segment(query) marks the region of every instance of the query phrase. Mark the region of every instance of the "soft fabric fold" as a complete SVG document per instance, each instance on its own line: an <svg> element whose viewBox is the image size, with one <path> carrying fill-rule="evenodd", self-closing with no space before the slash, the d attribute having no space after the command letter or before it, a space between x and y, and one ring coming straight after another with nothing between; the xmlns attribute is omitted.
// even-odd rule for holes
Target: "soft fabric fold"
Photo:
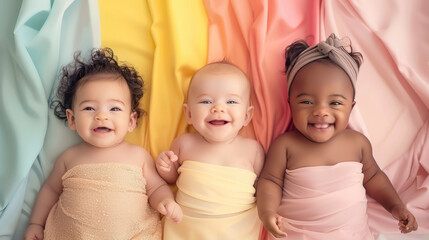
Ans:
<svg viewBox="0 0 429 240"><path fill-rule="evenodd" d="M193 239L198 240L202 239L209 240L221 239L225 240L242 239L258 239L260 224L257 213L255 198L255 189L253 185L256 178L256 174L247 170L204 163L193 161L185 161L178 170L180 174L176 184L178 188L176 200L182 208L184 215L182 222L178 224L174 224L171 220L166 219L164 227L164 239L168 240Z"/></svg>
<svg viewBox="0 0 429 240"><path fill-rule="evenodd" d="M1 19L0 29L2 33L0 37L0 105L2 109L0 117L0 222L7 220L8 224L0 224L0 238L22 239L27 225L36 194L52 168L53 163L60 153L75 143L77 139L64 123L56 119L49 109L49 100L54 92L60 68L71 61L76 50L84 52L99 45L100 37L97 1L85 0L66 0L62 1L42 0L35 1L29 0L7 0L2 2L0 10Z"/></svg>
<svg viewBox="0 0 429 240"><path fill-rule="evenodd" d="M208 62L218 61L224 58L240 67L248 75L253 87L251 99L252 103L255 108L252 123L241 130L242 135L257 139L267 152L270 142L284 132L291 124L290 110L287 101L287 87L284 63L284 49L293 42L299 39L306 38L312 45L319 41L319 23L320 1L310 1L258 0L252 1L230 0L204 0L209 19L208 46Z"/></svg>
<svg viewBox="0 0 429 240"><path fill-rule="evenodd" d="M146 191L146 181L142 174L142 170L139 166L117 163L99 163L95 164L84 164L74 167L65 173L63 177L63 191L58 201L51 210L46 223L45 234L45 239L141 239L160 240L162 232L159 215L149 206Z"/></svg>
<svg viewBox="0 0 429 240"><path fill-rule="evenodd" d="M291 170L286 170L283 192L283 197L278 212L283 218L283 229L288 235L285 239L312 239L316 240L331 239L348 239L353 240L373 239L367 221L367 201L365 191L363 184L362 164L358 162L342 162L332 166L323 166L307 167ZM269 239L275 239L271 235Z"/></svg>
<svg viewBox="0 0 429 240"><path fill-rule="evenodd" d="M417 219L419 226L418 231L407 234L412 238L427 237L429 230L428 212L429 208L428 196L429 180L428 170L429 160L427 153L428 146L429 94L429 73L427 69L429 45L420 43L428 42L427 25L429 18L425 11L429 6L428 2L421 0L406 3L399 0L395 0L386 5L382 2L373 3L362 1L323 1L321 5L321 38L327 37L331 32L335 32L342 38L350 40L354 50L361 52L364 58L359 74L356 87L356 104L350 118L350 126L366 135L370 140L372 144L376 161L392 182L400 197ZM398 222L380 205L374 200L368 197L368 214L371 230L381 239L401 235L397 227Z"/></svg>

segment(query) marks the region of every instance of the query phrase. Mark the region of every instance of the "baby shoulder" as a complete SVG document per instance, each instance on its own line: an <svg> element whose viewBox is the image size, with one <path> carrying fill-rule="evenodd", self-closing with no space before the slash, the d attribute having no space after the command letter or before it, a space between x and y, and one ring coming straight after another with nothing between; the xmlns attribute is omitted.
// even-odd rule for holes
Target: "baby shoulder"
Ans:
<svg viewBox="0 0 429 240"><path fill-rule="evenodd" d="M76 161L74 160L79 159L82 154L83 149L82 144L77 144L70 147L60 154L58 158L56 160L56 164L58 161L58 163L62 162L67 165L67 163L71 161Z"/></svg>
<svg viewBox="0 0 429 240"><path fill-rule="evenodd" d="M243 137L243 142L246 147L249 147L249 149L255 149L257 151L263 151L262 145L256 140L251 138L247 138Z"/></svg>
<svg viewBox="0 0 429 240"><path fill-rule="evenodd" d="M199 135L196 133L185 133L178 136L178 137L173 140L172 145L174 145L178 146L190 143L192 143L198 140L199 139Z"/></svg>
<svg viewBox="0 0 429 240"><path fill-rule="evenodd" d="M348 129L347 128L344 132L344 136L354 144L357 144L357 146L367 147L371 145L369 140L366 136L359 132L354 130Z"/></svg>
<svg viewBox="0 0 429 240"><path fill-rule="evenodd" d="M147 161L153 161L153 159L152 157L146 149L141 146L129 143L128 144L124 150L124 155L128 156L129 159L136 162L137 163L143 163Z"/></svg>
<svg viewBox="0 0 429 240"><path fill-rule="evenodd" d="M288 145L292 144L297 141L298 137L299 138L298 134L300 134L296 131L292 131L290 132L286 132L277 137L271 144L270 147L273 146L279 147L281 146L285 147Z"/></svg>

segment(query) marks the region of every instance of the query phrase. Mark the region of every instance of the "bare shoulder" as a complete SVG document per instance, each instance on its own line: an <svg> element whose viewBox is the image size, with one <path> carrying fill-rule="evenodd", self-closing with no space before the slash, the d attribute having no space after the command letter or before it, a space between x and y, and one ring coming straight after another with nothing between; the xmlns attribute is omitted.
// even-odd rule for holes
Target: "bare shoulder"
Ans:
<svg viewBox="0 0 429 240"><path fill-rule="evenodd" d="M247 138L243 137L242 140L242 144L243 144L242 148L245 152L247 155L246 159L250 160L251 163L253 168L254 173L258 176L260 175L261 170L262 170L265 158L265 153L263 148L261 144L256 140L251 138Z"/></svg>
<svg viewBox="0 0 429 240"><path fill-rule="evenodd" d="M254 149L256 151L262 151L263 153L263 149L261 145L257 140L250 138L245 137L241 137L241 141L244 146L249 149Z"/></svg>
<svg viewBox="0 0 429 240"><path fill-rule="evenodd" d="M83 147L84 146L80 143L70 147L60 154L58 158L56 160L56 164L59 163L64 164L67 166L69 165L70 161L75 161L81 157Z"/></svg>
<svg viewBox="0 0 429 240"><path fill-rule="evenodd" d="M189 147L194 148L200 143L202 142L202 136L197 133L184 133L179 136L172 142L171 149L177 150L180 149L188 149Z"/></svg>
<svg viewBox="0 0 429 240"><path fill-rule="evenodd" d="M271 144L271 145L278 146L283 146L285 147L289 145L294 143L300 136L299 132L297 131L289 131L291 132L286 132L278 136Z"/></svg>
<svg viewBox="0 0 429 240"><path fill-rule="evenodd" d="M153 159L152 157L146 149L142 147L141 146L126 142L125 146L124 147L124 154L126 154L132 162L138 165L141 165L148 161L152 161L153 163Z"/></svg>
<svg viewBox="0 0 429 240"><path fill-rule="evenodd" d="M252 156L255 156L255 161L263 161L265 156L265 154L264 150L262 146L257 140L250 138L242 137L242 138L239 144L241 145L240 148L243 149Z"/></svg>
<svg viewBox="0 0 429 240"><path fill-rule="evenodd" d="M366 148L371 146L371 144L368 138L363 134L357 131L351 129L347 129L345 130L344 131L343 136L349 140L354 144L358 144L356 145L359 146Z"/></svg>
<svg viewBox="0 0 429 240"><path fill-rule="evenodd" d="M144 148L138 145L124 141L123 145L124 149L124 150L129 151L140 153L147 152Z"/></svg>
<svg viewBox="0 0 429 240"><path fill-rule="evenodd" d="M62 182L60 180L67 170L70 170L74 165L75 167L74 162L82 157L82 153L81 152L82 147L81 143L76 145L72 146L67 149L59 155L55 161L55 162L49 177L48 177L47 181L49 181L51 185L55 185L58 184L54 181ZM51 180L54 179L53 181Z"/></svg>
<svg viewBox="0 0 429 240"><path fill-rule="evenodd" d="M175 139L174 142L185 142L194 141L200 138L200 135L197 133L185 133L183 134L182 134Z"/></svg>

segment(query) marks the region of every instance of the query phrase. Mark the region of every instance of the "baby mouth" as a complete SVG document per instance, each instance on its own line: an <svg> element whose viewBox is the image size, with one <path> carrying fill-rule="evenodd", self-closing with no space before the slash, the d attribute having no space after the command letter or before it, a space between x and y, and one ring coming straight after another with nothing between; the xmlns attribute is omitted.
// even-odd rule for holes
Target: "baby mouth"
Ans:
<svg viewBox="0 0 429 240"><path fill-rule="evenodd" d="M113 130L112 129L105 127L98 127L94 129L94 132L101 133L109 132Z"/></svg>
<svg viewBox="0 0 429 240"><path fill-rule="evenodd" d="M230 122L223 120L213 120L208 122L213 125L224 125Z"/></svg>
<svg viewBox="0 0 429 240"><path fill-rule="evenodd" d="M332 124L326 123L314 123L309 125L313 126L314 128L321 129L326 129Z"/></svg>

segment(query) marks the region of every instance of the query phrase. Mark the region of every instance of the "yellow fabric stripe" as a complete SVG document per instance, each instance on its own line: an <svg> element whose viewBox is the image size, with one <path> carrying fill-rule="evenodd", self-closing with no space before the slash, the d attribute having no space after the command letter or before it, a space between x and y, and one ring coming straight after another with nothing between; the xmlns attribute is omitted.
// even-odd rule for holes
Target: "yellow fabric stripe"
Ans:
<svg viewBox="0 0 429 240"><path fill-rule="evenodd" d="M180 1L170 0L149 0L145 1L137 0L127 1L124 5L113 0L104 0L99 2L101 29L101 43L103 47L111 47L122 61L132 64L142 76L145 82L144 95L141 105L147 113L140 121L136 129L126 137L127 141L145 147L155 159L161 151L169 149L172 140L179 135L187 131L187 124L183 112L182 106L192 74L207 62L207 44L208 20L203 1L199 0Z"/></svg>

